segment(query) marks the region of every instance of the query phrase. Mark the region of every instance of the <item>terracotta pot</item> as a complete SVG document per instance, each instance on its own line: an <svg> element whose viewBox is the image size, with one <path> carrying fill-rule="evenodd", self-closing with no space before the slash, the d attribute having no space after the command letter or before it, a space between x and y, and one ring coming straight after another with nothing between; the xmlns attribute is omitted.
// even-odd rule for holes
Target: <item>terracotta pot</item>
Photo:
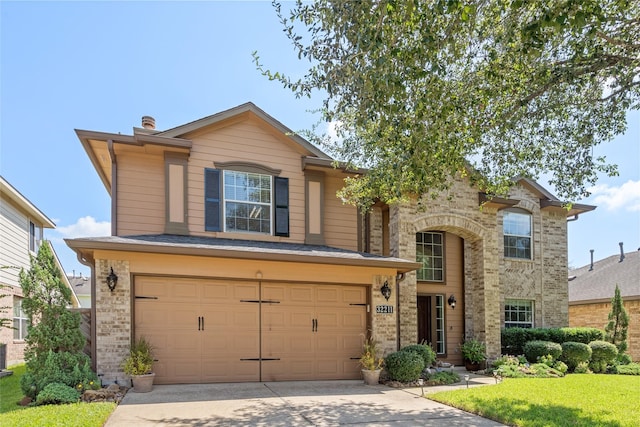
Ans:
<svg viewBox="0 0 640 427"><path fill-rule="evenodd" d="M380 372L381 374L381 369L373 370L368 370L362 369L363 379L364 377L364 383L367 385L377 385L379 382Z"/></svg>
<svg viewBox="0 0 640 427"><path fill-rule="evenodd" d="M133 391L142 393L151 391L153 387L154 377L155 379L155 373L149 373L151 374L139 375L133 375L131 376L133 384Z"/></svg>

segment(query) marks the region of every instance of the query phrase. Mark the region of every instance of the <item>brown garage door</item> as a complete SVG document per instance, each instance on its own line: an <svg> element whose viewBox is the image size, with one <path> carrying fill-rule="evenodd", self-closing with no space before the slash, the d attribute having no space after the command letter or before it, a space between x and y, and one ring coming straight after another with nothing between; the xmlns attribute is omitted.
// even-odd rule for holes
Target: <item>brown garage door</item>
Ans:
<svg viewBox="0 0 640 427"><path fill-rule="evenodd" d="M283 284L178 278L165 278L138 276L135 280L135 334L147 336L156 347L156 380L157 384L180 383L261 381L359 378L357 359L360 351L362 338L366 331L366 288L361 286Z"/></svg>

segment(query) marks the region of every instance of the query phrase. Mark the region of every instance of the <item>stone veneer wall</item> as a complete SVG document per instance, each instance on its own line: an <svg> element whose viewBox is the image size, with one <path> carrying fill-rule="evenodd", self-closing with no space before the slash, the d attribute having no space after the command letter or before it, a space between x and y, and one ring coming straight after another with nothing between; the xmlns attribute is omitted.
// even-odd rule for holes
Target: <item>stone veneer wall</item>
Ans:
<svg viewBox="0 0 640 427"><path fill-rule="evenodd" d="M105 384L117 382L121 385L125 383L127 378L120 368L121 362L128 353L132 335L131 283L129 265L128 261L96 259L95 264L96 287L95 292L95 312L96 342L95 346L96 372ZM118 277L117 285L114 291L110 292L106 284L106 279L112 268Z"/></svg>
<svg viewBox="0 0 640 427"><path fill-rule="evenodd" d="M611 302L604 302L600 303L596 303L576 305L569 306L569 327L592 327L600 329L604 329L608 322L608 316L611 310ZM628 353L635 362L640 362L640 299L628 300L623 297L623 304L629 316L629 324L627 341L628 347Z"/></svg>

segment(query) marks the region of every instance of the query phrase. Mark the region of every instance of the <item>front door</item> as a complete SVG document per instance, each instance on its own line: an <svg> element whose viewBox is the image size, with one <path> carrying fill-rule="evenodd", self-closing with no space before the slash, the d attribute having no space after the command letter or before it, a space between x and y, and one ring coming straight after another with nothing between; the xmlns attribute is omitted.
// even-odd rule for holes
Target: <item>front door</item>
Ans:
<svg viewBox="0 0 640 427"><path fill-rule="evenodd" d="M418 343L429 343L439 356L445 353L444 303L444 295L428 294L430 295L417 295L417 303Z"/></svg>

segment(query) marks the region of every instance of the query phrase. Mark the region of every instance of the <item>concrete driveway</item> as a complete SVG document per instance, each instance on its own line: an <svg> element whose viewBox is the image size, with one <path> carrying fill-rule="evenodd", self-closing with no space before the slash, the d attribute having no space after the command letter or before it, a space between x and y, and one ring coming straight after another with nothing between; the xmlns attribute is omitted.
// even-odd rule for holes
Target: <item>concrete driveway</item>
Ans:
<svg viewBox="0 0 640 427"><path fill-rule="evenodd" d="M130 390L104 426L110 427L125 426L363 426L500 426L500 424L421 397L421 388L395 389L383 385L367 386L360 380L341 381L317 381L186 385L156 385L151 393L135 393ZM476 386L483 383L472 380L471 385Z"/></svg>

